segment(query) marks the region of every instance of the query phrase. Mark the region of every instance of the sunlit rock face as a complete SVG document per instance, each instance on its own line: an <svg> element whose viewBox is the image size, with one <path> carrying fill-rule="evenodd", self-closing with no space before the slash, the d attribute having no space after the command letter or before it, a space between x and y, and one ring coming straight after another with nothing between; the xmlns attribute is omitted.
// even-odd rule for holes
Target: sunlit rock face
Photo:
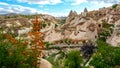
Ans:
<svg viewBox="0 0 120 68"><path fill-rule="evenodd" d="M94 42L97 38L98 34L97 27L97 25L96 21L89 17L85 17L81 15L78 15L75 11L71 11L67 18L66 19L66 23L61 26L60 29L61 30L56 31L56 28L54 28L54 24L53 24L48 28L42 30L45 34L45 38L44 36L45 41L47 41L52 42L61 40L65 39L76 40L81 40L79 41L86 40L94 40Z"/></svg>
<svg viewBox="0 0 120 68"><path fill-rule="evenodd" d="M65 38L67 38L73 40L95 40L96 39L98 35L97 34L97 22L91 18L90 17L86 17L80 14L81 15L77 15L77 13L72 11L71 11L66 20L66 23L61 27L63 28L67 31L64 32L65 36L64 34ZM84 13L88 11L87 10L86 8ZM67 34L68 33L70 34Z"/></svg>
<svg viewBox="0 0 120 68"><path fill-rule="evenodd" d="M58 32L54 30L50 31L49 32L45 34L45 36L44 40L47 41L51 42L58 41L62 39L63 39L63 34L62 36L61 32Z"/></svg>
<svg viewBox="0 0 120 68"><path fill-rule="evenodd" d="M72 32L69 37L70 39L77 40L95 40L97 37L97 29L96 25L98 25L95 23L97 22L91 19L90 20L86 20L86 22L80 22L76 25L75 26L75 30L73 31ZM81 25L81 23L82 23L82 24Z"/></svg>
<svg viewBox="0 0 120 68"><path fill-rule="evenodd" d="M115 26L112 36L107 39L107 43L111 44L113 46L119 46L120 44L120 21L119 19L116 23L115 21Z"/></svg>
<svg viewBox="0 0 120 68"><path fill-rule="evenodd" d="M57 28L55 28L55 24L49 24L51 25L47 28L42 29L41 32L45 33L44 34L44 41L55 42L55 41L59 41L64 39L77 40L82 40L80 41L85 40L96 40L97 36L98 36L97 33L97 25L96 21L91 18L82 16L83 15L78 15L75 11L71 11L66 20L66 23L62 25L59 29Z"/></svg>
<svg viewBox="0 0 120 68"><path fill-rule="evenodd" d="M52 68L52 64L48 61L44 59L41 58L40 61L40 65L38 65L38 68Z"/></svg>
<svg viewBox="0 0 120 68"><path fill-rule="evenodd" d="M67 18L66 19L66 23L61 27L65 27L65 26L70 24L75 18L75 17L79 16L78 15L76 11L73 11L71 10Z"/></svg>

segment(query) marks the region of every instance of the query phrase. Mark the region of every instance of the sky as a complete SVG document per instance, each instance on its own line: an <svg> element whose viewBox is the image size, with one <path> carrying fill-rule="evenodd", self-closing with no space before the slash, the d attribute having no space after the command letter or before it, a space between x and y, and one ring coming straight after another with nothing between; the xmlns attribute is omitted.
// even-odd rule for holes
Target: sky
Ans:
<svg viewBox="0 0 120 68"><path fill-rule="evenodd" d="M47 14L52 15L57 17L62 16L67 16L71 10L75 11L79 14L84 11L84 8L87 8L88 10L89 11L96 10L103 7L113 6L111 5L118 3L116 4L120 3L120 0L0 0L0 14L14 13L23 14Z"/></svg>

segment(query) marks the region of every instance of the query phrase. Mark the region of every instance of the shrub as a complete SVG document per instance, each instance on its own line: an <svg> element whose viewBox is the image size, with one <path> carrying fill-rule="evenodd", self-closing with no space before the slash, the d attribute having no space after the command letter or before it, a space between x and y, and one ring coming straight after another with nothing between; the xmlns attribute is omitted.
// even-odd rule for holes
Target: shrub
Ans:
<svg viewBox="0 0 120 68"><path fill-rule="evenodd" d="M47 58L46 58L51 64L52 62L53 67L51 68L63 68L63 65L65 54L64 52L60 50L60 51L51 55Z"/></svg>
<svg viewBox="0 0 120 68"><path fill-rule="evenodd" d="M65 24L66 19L62 19L61 22L61 24Z"/></svg>
<svg viewBox="0 0 120 68"><path fill-rule="evenodd" d="M44 24L43 22L42 27L44 27L45 29L46 26L45 22Z"/></svg>
<svg viewBox="0 0 120 68"><path fill-rule="evenodd" d="M81 67L80 63L81 65L82 59L80 55L80 52L78 51L72 51L68 53L66 58L65 61L65 66L64 64L65 68L80 68Z"/></svg>
<svg viewBox="0 0 120 68"><path fill-rule="evenodd" d="M116 4L112 5L112 8L116 8L118 5L119 4Z"/></svg>
<svg viewBox="0 0 120 68"><path fill-rule="evenodd" d="M52 44L49 42L44 42L46 49L49 49L49 46Z"/></svg>
<svg viewBox="0 0 120 68"><path fill-rule="evenodd" d="M120 48L114 47L111 46L103 41L99 40L97 41L98 47L98 49L97 54L96 52L93 56L93 59L90 64L91 65L92 65L96 68L114 68L118 65L120 64Z"/></svg>
<svg viewBox="0 0 120 68"><path fill-rule="evenodd" d="M108 24L107 22L103 21L102 26L102 30L100 34L100 38L98 38L104 41L106 41L106 40L109 35L110 37L113 32L113 29L114 25L112 24Z"/></svg>
<svg viewBox="0 0 120 68"><path fill-rule="evenodd" d="M32 44L31 48L27 49L29 48L27 48L28 42L24 40L17 40L14 38L14 34L11 34L13 35L6 33L8 34L3 34L2 31L4 30L0 29L0 68L4 68L2 67L9 68L34 68L34 67L36 68L37 66L37 60L39 59L37 59L41 52L40 49L38 51L38 46L41 46L41 48L44 48L44 44L42 40L40 35L43 33L39 32L40 26L38 25L42 25L38 22L38 18L37 15L34 23L33 21L33 29L30 33L29 31L30 37L31 35L34 36L33 40L30 40L30 41Z"/></svg>
<svg viewBox="0 0 120 68"><path fill-rule="evenodd" d="M55 24L55 28L59 27L57 26L59 25Z"/></svg>
<svg viewBox="0 0 120 68"><path fill-rule="evenodd" d="M67 44L70 45L71 41L72 40L67 39L62 40L65 41L63 42Z"/></svg>
<svg viewBox="0 0 120 68"><path fill-rule="evenodd" d="M22 41L19 41L15 42L17 41L13 38L10 38L10 37L6 35L0 34L0 68L4 67L7 68L34 68L33 61L34 63L35 59L33 55L33 52L26 49L27 47L27 43ZM4 37L6 36L9 38Z"/></svg>
<svg viewBox="0 0 120 68"><path fill-rule="evenodd" d="M84 43L80 50L80 51L83 55L84 58L90 58L95 51L96 47L95 44L94 44L91 42L86 42L88 43Z"/></svg>

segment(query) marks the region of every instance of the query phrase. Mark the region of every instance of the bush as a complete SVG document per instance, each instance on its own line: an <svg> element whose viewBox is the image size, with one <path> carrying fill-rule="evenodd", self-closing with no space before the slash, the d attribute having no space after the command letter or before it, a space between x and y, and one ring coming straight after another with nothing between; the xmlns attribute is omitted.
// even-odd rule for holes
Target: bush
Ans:
<svg viewBox="0 0 120 68"><path fill-rule="evenodd" d="M62 40L65 41L63 42L69 45L71 44L71 40L67 39Z"/></svg>
<svg viewBox="0 0 120 68"><path fill-rule="evenodd" d="M80 55L80 52L78 51L72 51L68 53L66 58L65 61L65 66L64 64L65 68L81 68L82 59Z"/></svg>
<svg viewBox="0 0 120 68"><path fill-rule="evenodd" d="M5 39L7 38L2 36L4 35L0 34L0 68L4 68L2 67L9 68L34 68L33 61L34 63L35 59L33 56L33 52L31 51L29 51L25 48L27 48L27 44L21 41L18 41L18 43L16 45L14 41L12 41L13 39L11 41L7 39Z"/></svg>
<svg viewBox="0 0 120 68"><path fill-rule="evenodd" d="M80 50L80 51L83 55L84 58L90 58L95 51L96 47L95 44L94 44L91 42L86 42L88 43L84 43Z"/></svg>
<svg viewBox="0 0 120 68"><path fill-rule="evenodd" d="M44 42L46 49L49 49L49 46L52 44L49 42Z"/></svg>
<svg viewBox="0 0 120 68"><path fill-rule="evenodd" d="M62 19L61 22L61 24L65 24L66 19Z"/></svg>
<svg viewBox="0 0 120 68"><path fill-rule="evenodd" d="M116 4L112 5L112 8L116 8L118 5L119 4Z"/></svg>
<svg viewBox="0 0 120 68"><path fill-rule="evenodd" d="M98 50L96 54L94 56L93 54L93 59L90 64L91 65L95 67L96 68L114 68L118 65L120 64L120 48L114 47L111 46L103 41L99 40L97 42L98 46Z"/></svg>
<svg viewBox="0 0 120 68"><path fill-rule="evenodd" d="M98 38L104 41L106 41L106 40L109 35L110 37L113 32L113 29L114 25L112 24L108 24L107 22L103 21L102 26L102 30L100 34L100 38Z"/></svg>
<svg viewBox="0 0 120 68"><path fill-rule="evenodd" d="M55 24L55 28L59 27L57 26L59 25Z"/></svg>
<svg viewBox="0 0 120 68"><path fill-rule="evenodd" d="M55 53L46 58L51 64L52 62L53 67L51 68L63 68L63 65L65 54L64 52L60 50L58 53Z"/></svg>
<svg viewBox="0 0 120 68"><path fill-rule="evenodd" d="M45 29L46 26L45 22L44 24L43 22L42 27L44 27Z"/></svg>

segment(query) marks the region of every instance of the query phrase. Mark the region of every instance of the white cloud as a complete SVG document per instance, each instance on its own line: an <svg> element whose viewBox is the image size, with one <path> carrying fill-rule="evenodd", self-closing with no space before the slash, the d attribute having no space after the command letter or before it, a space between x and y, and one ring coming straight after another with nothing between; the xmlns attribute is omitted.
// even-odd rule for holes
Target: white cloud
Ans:
<svg viewBox="0 0 120 68"><path fill-rule="evenodd" d="M14 11L10 9L8 10L7 10L4 8L0 8L0 14L12 13L14 12Z"/></svg>
<svg viewBox="0 0 120 68"><path fill-rule="evenodd" d="M4 5L5 6L9 5L9 4L2 2L0 2L0 5Z"/></svg>
<svg viewBox="0 0 120 68"><path fill-rule="evenodd" d="M47 14L52 15L56 17L66 16L70 13L66 13L64 12L65 13L62 12L60 13L49 13Z"/></svg>
<svg viewBox="0 0 120 68"><path fill-rule="evenodd" d="M100 4L103 3L109 3L113 4L116 3L120 3L120 0L63 0L67 3L71 3L71 5L78 5L82 3L86 2L90 3L88 2L93 3L91 2L95 3L99 3L97 4L98 6L100 2Z"/></svg>
<svg viewBox="0 0 120 68"><path fill-rule="evenodd" d="M66 13L61 13L57 14L59 13L53 13L55 12L51 13L45 11L39 10L32 8L19 5L11 4L6 3L7 5L8 6L4 5L3 7L0 7L0 14L6 14L11 13L24 14L33 14L38 13L38 14L42 13L43 14L47 14L52 15L57 17L58 16L64 15L65 17ZM44 10L48 10L50 9L46 9Z"/></svg>
<svg viewBox="0 0 120 68"><path fill-rule="evenodd" d="M98 6L102 6L100 7L104 6L102 7L107 7L112 5L112 3L106 3L103 1L97 2L99 1L91 1L93 2L89 2Z"/></svg>
<svg viewBox="0 0 120 68"><path fill-rule="evenodd" d="M46 12L40 11L36 9L32 8L19 5L10 4L6 3L3 2L2 5L3 5L0 9L0 14L14 13L23 14L28 14L41 13L48 13ZM1 2L0 1L0 3L1 3Z"/></svg>
<svg viewBox="0 0 120 68"><path fill-rule="evenodd" d="M86 0L89 1L95 1L100 2L111 3L120 3L120 0Z"/></svg>
<svg viewBox="0 0 120 68"><path fill-rule="evenodd" d="M71 5L78 5L82 3L87 2L87 0L63 0L67 3L71 3Z"/></svg>
<svg viewBox="0 0 120 68"><path fill-rule="evenodd" d="M63 2L60 0L17 0L20 2L25 2L29 4L39 4L43 5L48 4L53 4L51 5L57 4Z"/></svg>
<svg viewBox="0 0 120 68"><path fill-rule="evenodd" d="M87 0L74 0L74 2L70 5L78 5L82 3L87 2Z"/></svg>

